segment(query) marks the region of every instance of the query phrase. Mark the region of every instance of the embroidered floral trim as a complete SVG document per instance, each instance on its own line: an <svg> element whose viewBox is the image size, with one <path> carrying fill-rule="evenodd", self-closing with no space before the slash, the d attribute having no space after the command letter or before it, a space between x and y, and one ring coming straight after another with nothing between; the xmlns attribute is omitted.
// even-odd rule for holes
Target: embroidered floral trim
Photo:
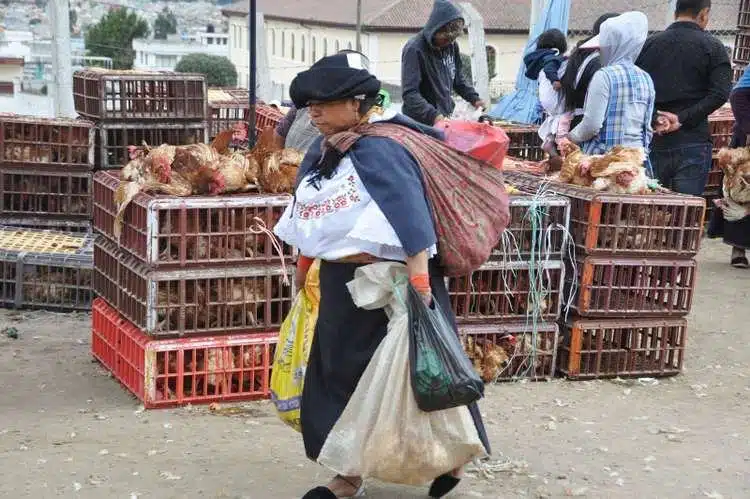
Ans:
<svg viewBox="0 0 750 499"><path fill-rule="evenodd" d="M302 220L319 219L350 207L360 202L361 200L356 183L355 175L351 175L346 178L346 184L342 187L343 193L324 200L318 203L302 204L297 204L297 215Z"/></svg>

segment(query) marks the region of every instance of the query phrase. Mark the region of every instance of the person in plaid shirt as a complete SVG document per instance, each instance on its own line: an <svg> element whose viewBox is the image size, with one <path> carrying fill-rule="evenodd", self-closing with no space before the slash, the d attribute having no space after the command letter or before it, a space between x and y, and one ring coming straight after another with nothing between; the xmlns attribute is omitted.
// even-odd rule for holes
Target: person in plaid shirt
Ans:
<svg viewBox="0 0 750 499"><path fill-rule="evenodd" d="M580 145L585 154L604 154L617 145L643 148L648 152L653 133L651 123L654 110L655 91L652 79L646 72L636 66L635 61L648 35L648 19L642 12L628 12L603 22L599 35L583 45L582 48L599 48L602 67L592 78L585 101L583 119L561 142L568 140Z"/></svg>

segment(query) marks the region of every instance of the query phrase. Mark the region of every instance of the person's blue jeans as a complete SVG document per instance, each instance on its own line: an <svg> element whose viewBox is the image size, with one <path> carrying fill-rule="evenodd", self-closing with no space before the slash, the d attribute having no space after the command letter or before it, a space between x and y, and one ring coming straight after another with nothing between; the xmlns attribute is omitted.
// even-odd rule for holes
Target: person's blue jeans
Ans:
<svg viewBox="0 0 750 499"><path fill-rule="evenodd" d="M708 174L712 166L712 143L694 143L684 145L678 148L652 150L650 157L654 173L661 185L675 192L697 196L702 196L707 182Z"/></svg>

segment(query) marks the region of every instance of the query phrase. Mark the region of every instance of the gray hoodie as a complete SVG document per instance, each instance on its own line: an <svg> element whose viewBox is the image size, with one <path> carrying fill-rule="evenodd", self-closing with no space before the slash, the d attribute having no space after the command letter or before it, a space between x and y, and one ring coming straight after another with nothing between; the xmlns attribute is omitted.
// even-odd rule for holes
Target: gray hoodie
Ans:
<svg viewBox="0 0 750 499"><path fill-rule="evenodd" d="M455 107L452 96L453 91L472 104L479 100L478 94L463 76L459 47L456 42L442 49L434 46L433 37L442 27L451 22L462 18L462 14L454 4L447 0L436 0L430 17L422 31L407 42L402 52L402 91L403 103L402 112L418 122L429 125L433 125L438 114L449 118Z"/></svg>

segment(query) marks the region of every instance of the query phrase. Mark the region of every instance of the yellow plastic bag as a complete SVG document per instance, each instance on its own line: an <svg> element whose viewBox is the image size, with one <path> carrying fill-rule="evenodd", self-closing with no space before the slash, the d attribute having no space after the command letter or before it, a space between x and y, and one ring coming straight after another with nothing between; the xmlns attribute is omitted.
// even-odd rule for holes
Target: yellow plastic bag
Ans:
<svg viewBox="0 0 750 499"><path fill-rule="evenodd" d="M315 261L308 271L304 289L300 290L287 317L282 324L272 369L271 382L271 396L280 418L288 425L301 432L300 417L300 406L305 374L317 319L320 299L319 280L319 261Z"/></svg>

